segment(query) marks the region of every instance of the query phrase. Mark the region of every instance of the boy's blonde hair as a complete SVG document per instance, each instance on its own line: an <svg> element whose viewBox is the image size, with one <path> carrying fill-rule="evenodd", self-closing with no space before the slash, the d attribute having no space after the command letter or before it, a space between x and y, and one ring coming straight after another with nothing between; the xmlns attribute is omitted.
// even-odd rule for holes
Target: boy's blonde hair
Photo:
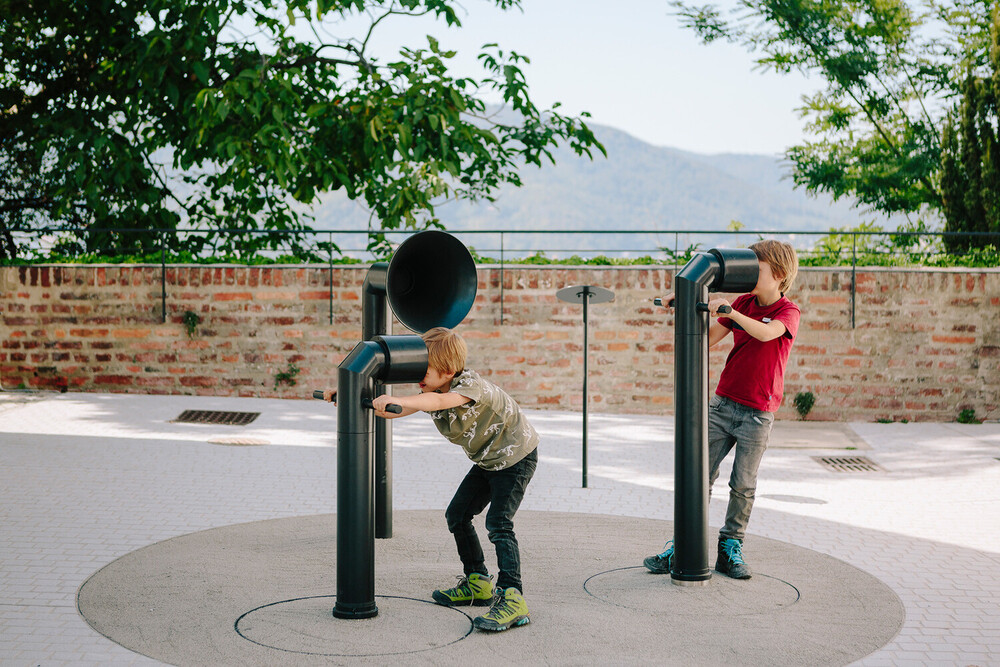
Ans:
<svg viewBox="0 0 1000 667"><path fill-rule="evenodd" d="M467 357L467 347L463 338L452 330L444 327L435 327L421 335L427 347L428 353L428 365L441 372L457 374L464 370Z"/></svg>
<svg viewBox="0 0 1000 667"><path fill-rule="evenodd" d="M796 252L790 244L776 240L766 239L757 242L749 246L755 253L759 261L764 261L769 265L774 275L780 279L779 291L783 294L788 291L797 275L798 267L798 261Z"/></svg>

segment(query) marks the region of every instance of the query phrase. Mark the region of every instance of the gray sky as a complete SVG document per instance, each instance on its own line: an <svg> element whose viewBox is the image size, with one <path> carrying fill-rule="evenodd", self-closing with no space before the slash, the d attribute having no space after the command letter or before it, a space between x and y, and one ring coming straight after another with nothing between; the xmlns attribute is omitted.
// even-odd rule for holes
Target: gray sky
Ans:
<svg viewBox="0 0 1000 667"><path fill-rule="evenodd" d="M741 153L776 154L803 139L803 123L795 111L803 94L813 94L821 85L798 74L782 76L753 69L752 56L738 46L720 42L703 46L691 31L681 28L667 0L622 0L614 4L603 0L523 0L524 11L502 12L485 0L466 0L462 29L446 29L442 22L402 19L380 27L374 47L423 46L423 34L433 33L445 48L460 52L451 65L455 73L479 73L474 57L480 46L491 41L530 57L532 63L524 67L533 101L544 108L559 100L565 113L591 112L593 122L618 128L648 143L702 153Z"/></svg>

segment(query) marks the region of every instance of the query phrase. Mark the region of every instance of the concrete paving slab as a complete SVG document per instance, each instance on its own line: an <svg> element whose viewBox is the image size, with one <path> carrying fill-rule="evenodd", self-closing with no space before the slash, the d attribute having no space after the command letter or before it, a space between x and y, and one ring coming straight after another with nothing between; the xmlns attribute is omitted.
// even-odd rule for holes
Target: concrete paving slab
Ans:
<svg viewBox="0 0 1000 667"><path fill-rule="evenodd" d="M834 422L791 421L783 420L774 422L768 448L866 450L870 448L865 441L857 435L848 423Z"/></svg>

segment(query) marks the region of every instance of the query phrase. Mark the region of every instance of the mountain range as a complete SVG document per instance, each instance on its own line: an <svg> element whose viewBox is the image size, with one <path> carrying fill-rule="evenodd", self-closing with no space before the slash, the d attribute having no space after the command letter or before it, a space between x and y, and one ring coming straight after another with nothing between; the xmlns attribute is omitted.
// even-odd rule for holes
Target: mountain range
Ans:
<svg viewBox="0 0 1000 667"><path fill-rule="evenodd" d="M614 251L645 255L659 247L700 243L704 246L732 236L690 235L693 230L724 231L736 220L745 231L826 232L832 228L853 227L870 220L888 229L897 226L883 216L866 212L843 200L835 202L826 196L811 196L792 185L789 164L778 156L731 154L703 155L667 147L653 146L612 127L589 125L607 150L607 158L597 153L593 160L575 155L570 148L560 147L553 152L556 163L521 168L522 187L506 186L498 192L495 202L448 202L435 210L446 229L455 233L467 230L525 230L526 234L508 234L505 242L509 252L546 249L551 256L576 252ZM316 229L367 229L368 211L336 192L314 209ZM649 234L594 234L572 235L539 234L544 230L597 230L604 232L641 229ZM498 240L479 237L481 247L496 251ZM799 243L810 245L817 235L798 235Z"/></svg>

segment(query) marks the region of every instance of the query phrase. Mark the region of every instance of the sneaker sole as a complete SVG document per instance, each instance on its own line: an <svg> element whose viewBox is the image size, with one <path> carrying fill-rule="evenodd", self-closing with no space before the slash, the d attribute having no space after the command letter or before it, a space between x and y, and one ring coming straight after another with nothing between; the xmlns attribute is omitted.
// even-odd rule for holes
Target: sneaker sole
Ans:
<svg viewBox="0 0 1000 667"><path fill-rule="evenodd" d="M670 572L669 568L665 569L649 563L648 560L644 560L643 564L651 573L656 574L669 574Z"/></svg>
<svg viewBox="0 0 1000 667"><path fill-rule="evenodd" d="M717 567L714 569L721 574L733 579L740 580L747 580L752 578L752 574L748 574L744 576L735 576L724 570Z"/></svg>
<svg viewBox="0 0 1000 667"><path fill-rule="evenodd" d="M437 597L437 590L432 595L433 601L439 605L452 607L457 606L489 606L492 600L492 596L486 599L475 599L471 601L458 601L449 599L443 595L441 598Z"/></svg>
<svg viewBox="0 0 1000 667"><path fill-rule="evenodd" d="M505 625L501 625L493 623L488 623L484 622L481 624L477 622L480 619L474 619L474 627L481 630L493 632L498 632L507 630L513 627L518 627L530 623L530 618L526 616L520 617Z"/></svg>

